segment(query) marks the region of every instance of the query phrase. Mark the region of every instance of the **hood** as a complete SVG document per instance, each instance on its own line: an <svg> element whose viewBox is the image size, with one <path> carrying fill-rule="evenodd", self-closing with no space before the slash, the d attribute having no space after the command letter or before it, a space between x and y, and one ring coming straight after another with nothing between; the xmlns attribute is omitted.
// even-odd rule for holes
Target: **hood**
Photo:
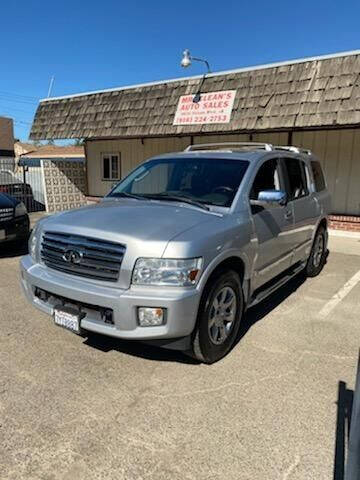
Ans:
<svg viewBox="0 0 360 480"><path fill-rule="evenodd" d="M128 199L105 201L97 205L61 213L48 218L44 224L44 230L57 231L116 241L126 244L137 242L161 243L164 249L169 240L183 232L201 223L212 221L217 217L208 212L188 206L160 201L147 201Z"/></svg>
<svg viewBox="0 0 360 480"><path fill-rule="evenodd" d="M0 208L15 208L19 201L9 195L0 193Z"/></svg>

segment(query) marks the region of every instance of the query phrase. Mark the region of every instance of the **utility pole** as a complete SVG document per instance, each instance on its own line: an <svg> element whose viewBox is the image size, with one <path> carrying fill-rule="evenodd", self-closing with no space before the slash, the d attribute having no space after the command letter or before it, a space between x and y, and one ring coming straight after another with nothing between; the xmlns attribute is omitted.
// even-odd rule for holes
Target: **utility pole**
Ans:
<svg viewBox="0 0 360 480"><path fill-rule="evenodd" d="M51 93L53 85L55 78L53 75L50 80L48 92L47 97L48 99L51 95Z"/></svg>

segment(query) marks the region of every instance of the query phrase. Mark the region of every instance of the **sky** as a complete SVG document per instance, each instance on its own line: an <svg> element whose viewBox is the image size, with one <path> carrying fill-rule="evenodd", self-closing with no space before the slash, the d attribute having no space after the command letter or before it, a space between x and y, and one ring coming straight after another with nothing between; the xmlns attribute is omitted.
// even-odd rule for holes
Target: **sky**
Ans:
<svg viewBox="0 0 360 480"><path fill-rule="evenodd" d="M56 96L204 73L204 65L194 63L185 71L180 65L182 51L187 47L194 56L208 59L213 72L279 61L360 49L359 25L360 1L303 0L299 3L288 0L217 1L171 0L138 1L134 0L64 0L56 2L47 0L13 0L1 3L0 55L0 115L11 116L15 122L15 137L27 141L31 123L39 99L47 96L50 78L55 77L51 96Z"/></svg>

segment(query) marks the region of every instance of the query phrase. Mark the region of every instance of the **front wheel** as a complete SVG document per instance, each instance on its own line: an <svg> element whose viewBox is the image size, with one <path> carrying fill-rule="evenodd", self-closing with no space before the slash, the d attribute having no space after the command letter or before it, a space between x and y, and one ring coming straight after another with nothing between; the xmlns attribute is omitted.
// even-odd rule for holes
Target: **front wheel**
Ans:
<svg viewBox="0 0 360 480"><path fill-rule="evenodd" d="M237 273L231 270L219 273L218 277L209 282L204 291L200 305L198 314L197 323L193 336L192 344L193 354L199 361L209 364L213 363L219 360L227 354L234 344L239 330L241 318L244 310L244 301L240 278Z"/></svg>
<svg viewBox="0 0 360 480"><path fill-rule="evenodd" d="M326 230L323 226L320 226L317 231L314 240L312 248L306 267L306 273L308 277L314 277L318 275L322 270L325 264L327 255L326 241L327 237Z"/></svg>

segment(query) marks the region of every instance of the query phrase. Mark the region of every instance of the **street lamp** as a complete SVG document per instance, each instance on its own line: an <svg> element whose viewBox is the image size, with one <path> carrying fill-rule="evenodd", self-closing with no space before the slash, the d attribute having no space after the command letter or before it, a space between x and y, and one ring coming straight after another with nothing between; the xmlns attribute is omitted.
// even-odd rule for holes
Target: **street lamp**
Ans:
<svg viewBox="0 0 360 480"><path fill-rule="evenodd" d="M206 67L207 67L207 71L203 76L199 86L198 92L194 95L193 99L193 103L199 103L201 99L201 88L205 80L206 75L210 73L211 73L210 67L208 61L204 59L196 58L198 57L193 57L188 49L184 49L183 56L181 61L181 65L183 68L187 68L191 65L192 61L196 61L200 62L205 63Z"/></svg>
<svg viewBox="0 0 360 480"><path fill-rule="evenodd" d="M208 71L207 72L207 73L211 73L210 67L208 61L204 59L196 58L198 57L193 57L188 49L185 49L183 53L183 57L181 61L181 66L185 68L189 67L191 65L192 61L196 61L200 62L205 63L206 66Z"/></svg>

